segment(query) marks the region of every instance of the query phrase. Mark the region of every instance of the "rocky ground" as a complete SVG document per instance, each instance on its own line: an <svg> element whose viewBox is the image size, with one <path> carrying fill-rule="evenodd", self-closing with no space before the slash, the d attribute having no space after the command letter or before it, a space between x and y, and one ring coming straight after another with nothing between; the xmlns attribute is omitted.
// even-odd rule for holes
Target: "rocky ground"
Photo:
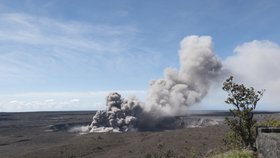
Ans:
<svg viewBox="0 0 280 158"><path fill-rule="evenodd" d="M76 132L69 132L74 127L89 124L95 112L38 112L34 113L0 113L0 158L74 158L81 157L90 158L94 157L103 158L135 158L144 157L149 153L155 153L164 152L171 150L179 154L188 157L196 156L197 157L203 157L210 151L223 146L222 140L225 132L229 129L222 123L223 118L229 113L218 112L208 113L198 113L182 117L177 117L178 121L178 129L165 131L151 132L147 131L141 132L115 133L91 133L82 135ZM258 120L273 114L278 117L280 115L269 113L262 113L257 115Z"/></svg>

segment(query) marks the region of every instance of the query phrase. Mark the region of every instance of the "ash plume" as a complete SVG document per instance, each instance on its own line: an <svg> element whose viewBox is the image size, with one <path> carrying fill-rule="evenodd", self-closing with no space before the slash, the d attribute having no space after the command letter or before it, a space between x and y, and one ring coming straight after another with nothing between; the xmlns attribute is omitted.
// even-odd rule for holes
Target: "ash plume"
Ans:
<svg viewBox="0 0 280 158"><path fill-rule="evenodd" d="M179 53L180 63L179 71L173 68L167 68L163 79L160 79L151 81L146 102L144 103L139 102L136 98L122 99L120 94L114 93L109 94L107 98L107 110L97 112L90 127L91 132L114 131L126 131L138 129L153 129L159 127L168 128L172 127L174 123L174 119L165 119L168 117L185 114L188 107L201 101L206 95L211 85L219 76L221 72L222 64L215 55L212 46L212 39L208 36L188 36L181 41Z"/></svg>
<svg viewBox="0 0 280 158"><path fill-rule="evenodd" d="M212 41L211 37L207 36L190 36L185 38L181 41L179 53L180 61L180 69L178 70L171 68L166 68L164 79L155 80L151 82L146 103L144 107L146 111L152 112L158 116L171 116L183 114L186 112L186 108L197 103L201 101L207 93L212 82L216 80L220 73L222 65L215 55L212 46Z"/></svg>
<svg viewBox="0 0 280 158"><path fill-rule="evenodd" d="M125 132L130 130L134 130L135 127L138 120L137 120L140 114L142 114L143 110L141 106L141 104L135 97L131 97L127 99L123 99L120 94L119 94L115 92L110 94L107 97L106 104L107 110L105 111L98 111L93 118L93 120L90 126L89 125L90 132L103 132L112 131L119 132L117 131Z"/></svg>

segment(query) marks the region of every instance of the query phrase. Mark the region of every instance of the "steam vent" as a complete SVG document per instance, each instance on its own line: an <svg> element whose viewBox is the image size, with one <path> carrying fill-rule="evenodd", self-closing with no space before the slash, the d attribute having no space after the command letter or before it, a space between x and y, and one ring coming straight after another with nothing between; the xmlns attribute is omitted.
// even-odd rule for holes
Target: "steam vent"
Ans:
<svg viewBox="0 0 280 158"><path fill-rule="evenodd" d="M279 156L280 154L280 127L257 127L257 138L256 143L259 155L262 158L275 158Z"/></svg>

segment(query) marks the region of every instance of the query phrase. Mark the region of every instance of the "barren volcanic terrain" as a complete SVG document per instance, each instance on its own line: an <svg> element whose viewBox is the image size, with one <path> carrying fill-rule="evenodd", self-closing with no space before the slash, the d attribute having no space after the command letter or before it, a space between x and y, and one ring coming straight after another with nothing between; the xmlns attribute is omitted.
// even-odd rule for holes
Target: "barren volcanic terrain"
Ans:
<svg viewBox="0 0 280 158"><path fill-rule="evenodd" d="M171 150L179 154L188 157L195 155L202 158L208 152L223 145L222 141L224 134L228 129L222 122L223 118L229 113L221 112L207 112L197 113L182 117L176 117L178 124L178 129L174 130L167 130L154 132L148 131L120 133L95 133L81 134L73 129L90 124L90 123L95 112L32 112L28 113L0 113L0 158L54 158L58 157L66 158L85 157L112 158L116 157L123 158L144 157L149 153L165 152ZM260 119L273 113L261 113L256 116Z"/></svg>

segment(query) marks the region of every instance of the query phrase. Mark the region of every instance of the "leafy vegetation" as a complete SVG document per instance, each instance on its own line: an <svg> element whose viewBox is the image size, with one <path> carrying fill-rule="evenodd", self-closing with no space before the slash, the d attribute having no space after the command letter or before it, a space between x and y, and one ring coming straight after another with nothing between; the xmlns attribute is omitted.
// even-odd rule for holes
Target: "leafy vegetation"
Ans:
<svg viewBox="0 0 280 158"><path fill-rule="evenodd" d="M225 150L237 150L235 149L241 150L243 147L243 145L241 137L237 134L232 131L230 131L225 134L225 138L223 140L225 146L224 147Z"/></svg>
<svg viewBox="0 0 280 158"><path fill-rule="evenodd" d="M263 95L264 90L260 91L256 91L253 87L248 88L244 85L233 82L233 78L231 75L223 84L223 90L227 92L228 93L228 97L225 102L234 106L234 109L229 110L233 116L233 118L227 118L225 119L225 123L229 126L231 130L234 134L235 138L241 139L242 146L245 148L252 150L254 149L255 138L254 129L256 124L256 120L253 118L254 114L254 111L258 102L261 98Z"/></svg>
<svg viewBox="0 0 280 158"><path fill-rule="evenodd" d="M258 122L258 126L263 126L276 127L280 127L280 120L278 120L274 118L269 118L264 121L259 123Z"/></svg>
<svg viewBox="0 0 280 158"><path fill-rule="evenodd" d="M256 157L255 153L249 150L229 150L229 151L215 155L208 157L211 158L254 158Z"/></svg>

